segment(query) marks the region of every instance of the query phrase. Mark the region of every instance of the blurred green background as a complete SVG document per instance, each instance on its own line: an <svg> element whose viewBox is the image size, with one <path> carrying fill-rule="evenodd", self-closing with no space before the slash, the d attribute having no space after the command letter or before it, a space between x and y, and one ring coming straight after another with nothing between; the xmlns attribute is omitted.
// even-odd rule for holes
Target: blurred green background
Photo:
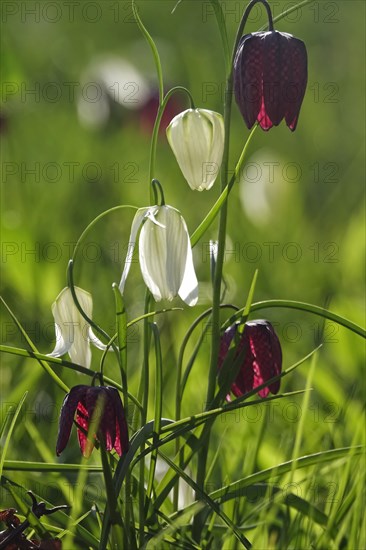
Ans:
<svg viewBox="0 0 366 550"><path fill-rule="evenodd" d="M152 54L133 20L130 2L97 2L17 2L2 2L2 85L1 124L2 174L2 295L43 353L53 350L54 338L51 304L66 283L66 269L72 247L87 224L101 212L118 204L147 205L149 198L148 169L152 110L146 107L145 83L152 91L156 86ZM228 287L225 301L243 306L255 268L260 269L255 300L281 298L315 303L364 325L364 146L364 73L365 6L361 1L311 2L280 21L276 29L294 34L306 42L309 62L309 83L295 134L283 124L267 133L257 130L250 146L248 161L230 197L225 277ZM179 84L190 88L197 106L222 112L225 75L219 33L209 1L182 1L172 15L176 1L138 1L140 15L160 51L166 88ZM332 323L327 324L312 386L311 410L306 411L306 429L301 454L352 443L355 425L359 423L364 399L364 345L358 337ZM75 283L93 294L95 320L112 333L114 324L114 302L111 284L120 279L133 213L132 209L115 212L99 223L85 242L75 270ZM57 430L57 408L63 397L35 362L2 355L2 413L28 389L27 408L29 415L52 443ZM200 288L200 302L195 308L159 317L165 353L166 393L163 416L174 415L175 357L185 331L196 316L210 306L211 290L208 241L217 237L216 221L193 251ZM193 193L185 182L162 131L159 141L155 175L164 186L166 202L180 209L192 233L219 195L219 182L209 192ZM259 314L275 324L283 347L285 367L298 360L318 343L323 320L294 310L272 309ZM282 405L274 411L258 459L263 468L291 455L298 418L289 416ZM246 450L245 442L256 432L257 422L226 422L227 442L223 455L227 463L226 472L217 472L217 479L238 477L246 467L234 449ZM209 347L203 346L189 383L182 413L189 414L201 411L204 404ZM129 320L143 312L144 286L136 263L125 287ZM238 109L233 105L230 166L232 170L248 135ZM130 389L137 392L140 363L140 329L130 334ZM231 45L245 2L229 1L222 4ZM2 311L2 342L8 345L26 346L8 315ZM285 390L304 388L309 367L305 365L282 382ZM9 447L9 458L24 458L23 444L32 436L22 424L18 429L18 444ZM267 20L259 7L252 12L247 31L257 31ZM172 115L188 107L185 97L176 96ZM87 381L69 372L61 372L68 385ZM293 4L286 2L272 2L274 17ZM78 461L75 439L63 458ZM50 403L51 414L36 414L38 403ZM29 449L29 458L40 460L39 449ZM100 354L94 351L93 367L97 368ZM111 362L109 374L117 374Z"/></svg>

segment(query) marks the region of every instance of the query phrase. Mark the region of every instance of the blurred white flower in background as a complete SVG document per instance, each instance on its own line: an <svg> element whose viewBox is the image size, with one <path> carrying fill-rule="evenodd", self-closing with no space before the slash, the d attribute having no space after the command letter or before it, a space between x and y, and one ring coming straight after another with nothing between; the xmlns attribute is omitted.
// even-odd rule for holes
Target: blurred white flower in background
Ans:
<svg viewBox="0 0 366 550"><path fill-rule="evenodd" d="M96 128L101 127L107 123L113 109L113 104L118 104L125 109L134 111L142 108L148 102L151 92L151 88L148 81L140 71L129 62L122 58L116 57L107 57L94 60L81 77L81 85L77 105L77 109L80 122L87 127Z"/></svg>

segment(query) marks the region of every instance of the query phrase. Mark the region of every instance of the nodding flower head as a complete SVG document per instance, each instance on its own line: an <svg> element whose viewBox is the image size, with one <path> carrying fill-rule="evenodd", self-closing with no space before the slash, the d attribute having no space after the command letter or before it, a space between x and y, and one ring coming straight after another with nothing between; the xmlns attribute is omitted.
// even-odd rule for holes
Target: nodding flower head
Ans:
<svg viewBox="0 0 366 550"><path fill-rule="evenodd" d="M222 115L216 112L204 109L194 109L190 108L175 116L167 128L167 138L182 172L191 189L200 191L209 189L213 186L220 169L224 147L224 123Z"/></svg>
<svg viewBox="0 0 366 550"><path fill-rule="evenodd" d="M251 128L257 120L263 130L269 130L272 126L276 126L285 118L286 124L293 132L296 128L299 114L307 83L307 55L305 43L289 34L273 30L266 32L258 32L243 36L238 46L234 62L234 89L236 102L247 126Z"/></svg>
<svg viewBox="0 0 366 550"><path fill-rule="evenodd" d="M133 221L131 231L127 257L119 286L122 294L130 267L138 231L141 227L139 239L139 262L144 281L157 302L164 299L171 300L178 294L184 302L191 306L196 304L198 297L198 284L194 268L189 235L185 221L179 211L168 205L163 205L144 208L138 210Z"/></svg>
<svg viewBox="0 0 366 550"><path fill-rule="evenodd" d="M68 353L72 362L88 368L90 367L91 357L90 343L100 349L105 350L106 346L96 337L92 330L90 325L81 314L74 301L70 288L66 287L61 292L52 305L52 311L55 323L56 342L54 350L48 355L52 357L59 357ZM74 287L75 292L78 302L88 318L91 319L92 315L93 304L92 297L90 293L78 287Z"/></svg>
<svg viewBox="0 0 366 550"><path fill-rule="evenodd" d="M65 449L69 439L74 418L78 425L77 433L80 448L84 456L89 457L94 447L93 441L103 442L107 451L114 449L120 456L127 452L129 446L127 422L121 400L117 389L107 386L93 387L85 385L77 385L71 389L64 399L60 414L58 435L56 449L57 456ZM89 433L89 440L87 435L90 430L96 433Z"/></svg>
<svg viewBox="0 0 366 550"><path fill-rule="evenodd" d="M237 376L231 387L232 392L237 398L263 384L268 380L280 374L282 367L282 354L279 340L270 322L265 320L254 320L246 323L242 334L238 333L240 324L236 323L228 328L224 333L220 343L218 368L222 368L230 347L234 338L238 338L234 348L234 360L242 353L242 359ZM278 380L263 388L258 392L260 397L266 397L269 392L275 394L279 391L280 385L280 380Z"/></svg>

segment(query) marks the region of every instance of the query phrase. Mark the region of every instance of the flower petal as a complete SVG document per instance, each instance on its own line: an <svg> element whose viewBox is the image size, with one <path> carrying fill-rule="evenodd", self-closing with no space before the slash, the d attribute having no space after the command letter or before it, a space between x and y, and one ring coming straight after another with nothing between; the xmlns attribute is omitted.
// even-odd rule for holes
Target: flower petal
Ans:
<svg viewBox="0 0 366 550"><path fill-rule="evenodd" d="M89 330L89 326L87 323L83 323L83 328L75 331L74 336L74 340L73 344L69 350L69 355L72 362L87 367L85 368L90 368L91 360L91 352L90 348L88 334Z"/></svg>
<svg viewBox="0 0 366 550"><path fill-rule="evenodd" d="M253 389L264 383L271 378L277 375L281 372L282 362L282 356L280 344L272 326L268 321L262 320L257 320L252 322L248 322L245 327L249 341L251 353L253 358L253 370L254 374ZM278 392L280 385L280 379L269 387L263 388L259 391L259 397L266 397L270 391L274 394Z"/></svg>
<svg viewBox="0 0 366 550"><path fill-rule="evenodd" d="M263 130L268 130L273 126L277 126L285 117L286 123L291 130L295 130L301 105L305 92L307 81L307 55L304 43L290 34L276 31L254 33L243 37L239 43L234 62L234 89L236 102L249 129L257 119Z"/></svg>
<svg viewBox="0 0 366 550"><path fill-rule="evenodd" d="M87 435L89 427L89 423L90 419L87 411L84 405L80 401L77 406L76 417L76 421L86 433L78 428L77 429L77 434L80 450L85 457L85 450L87 442Z"/></svg>
<svg viewBox="0 0 366 550"><path fill-rule="evenodd" d="M89 325L79 312L74 302L70 289L66 287L61 292L52 306L52 311L55 322L55 330L57 339L55 348L50 356L60 356L68 352L72 362L88 367L90 366L91 356L88 334ZM75 287L75 292L80 305L87 316L91 318L92 314L92 299L91 294L78 287Z"/></svg>
<svg viewBox="0 0 366 550"><path fill-rule="evenodd" d="M186 264L188 245L186 234L187 229L179 211L169 206L165 205L158 208L155 216L160 226L148 219L146 220L141 230L139 244L139 254L141 271L145 282L157 302L163 299L171 300L177 295L183 280Z"/></svg>
<svg viewBox="0 0 366 550"><path fill-rule="evenodd" d="M70 289L66 286L60 293L52 305L52 312L55 322L56 344L51 356L56 357L60 356L69 351L74 341L74 331L75 327L74 320L73 303Z"/></svg>
<svg viewBox="0 0 366 550"><path fill-rule="evenodd" d="M88 386L83 385L79 385L72 388L69 393L65 396L60 413L59 424L59 428L56 446L56 453L58 457L66 446L69 439L75 414L79 401L85 393Z"/></svg>
<svg viewBox="0 0 366 550"><path fill-rule="evenodd" d="M144 218L147 214L150 208L140 208L136 213L132 223L131 231L129 239L127 255L126 256L124 268L122 274L120 283L119 288L122 294L124 293L124 289L127 277L131 266L136 240L137 234Z"/></svg>
<svg viewBox="0 0 366 550"><path fill-rule="evenodd" d="M104 387L103 391L105 395L103 412L101 420L98 431L98 438L103 438L104 443L107 451L111 451L114 447L114 444L116 437L115 408L114 401L108 387Z"/></svg>
<svg viewBox="0 0 366 550"><path fill-rule="evenodd" d="M113 447L120 456L128 451L129 447L128 428L123 407L119 393L115 388L107 387L110 394L110 398L113 403L114 407L114 417L113 421L115 422L115 436L113 444Z"/></svg>
<svg viewBox="0 0 366 550"><path fill-rule="evenodd" d="M292 38L289 47L289 56L291 57L292 65L292 82L290 82L291 89L288 89L287 106L285 118L287 124L291 131L295 131L301 106L304 97L307 84L307 53L305 45L302 41L296 38Z"/></svg>
<svg viewBox="0 0 366 550"><path fill-rule="evenodd" d="M188 231L187 227L183 218L182 219L182 223L185 229L187 237L187 245L186 260L184 274L182 282L178 293L181 299L189 306L193 306L197 303L198 299L198 282L194 268L193 257Z"/></svg>
<svg viewBox="0 0 366 550"><path fill-rule="evenodd" d="M70 348L72 343L68 340L64 340L61 329L60 330L59 324L55 323L55 332L56 342L55 347L52 353L47 354L48 356L53 357L60 357L69 351Z"/></svg>
<svg viewBox="0 0 366 550"><path fill-rule="evenodd" d="M88 336L90 341L96 348L101 350L104 351L107 349L107 345L100 341L96 335L94 333L91 327L89 325ZM108 351L113 351L112 347L110 347L109 346Z"/></svg>
<svg viewBox="0 0 366 550"><path fill-rule="evenodd" d="M248 128L252 128L257 119L261 109L263 93L262 87L263 75L263 49L264 43L262 39L263 33L256 33L243 36L238 47L234 62L234 89L236 102Z"/></svg>
<svg viewBox="0 0 366 550"><path fill-rule="evenodd" d="M264 38L263 69L263 91L265 110L266 114L274 126L278 125L284 117L286 108L285 100L288 81L289 62L287 58L290 35L275 31L265 33Z"/></svg>

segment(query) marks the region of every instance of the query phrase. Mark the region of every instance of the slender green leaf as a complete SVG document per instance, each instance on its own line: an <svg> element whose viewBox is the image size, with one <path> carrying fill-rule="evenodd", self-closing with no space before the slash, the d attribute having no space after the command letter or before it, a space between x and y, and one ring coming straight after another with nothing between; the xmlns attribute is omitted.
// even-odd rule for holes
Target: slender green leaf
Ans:
<svg viewBox="0 0 366 550"><path fill-rule="evenodd" d="M6 435L4 442L1 446L2 446L2 450L0 458L0 478L3 470L4 463L8 448L15 426L18 417L24 402L27 396L28 392L26 392L18 404L14 412L13 411L13 407L8 410L7 416L10 418L11 414L13 416Z"/></svg>
<svg viewBox="0 0 366 550"><path fill-rule="evenodd" d="M36 347L15 315L11 310L1 296L0 299L7 310L17 326L25 340L28 344L33 352L38 353L38 351ZM42 367L52 378L56 383L63 391L68 392L69 390L68 386L61 380L51 368L48 364L48 362L43 360L37 360Z"/></svg>
<svg viewBox="0 0 366 550"><path fill-rule="evenodd" d="M91 466L84 464L49 463L29 461L9 460L5 460L3 468L4 471L19 471L42 472L69 473L74 473L80 470L86 470L90 473L102 473L102 467L97 465Z"/></svg>
<svg viewBox="0 0 366 550"><path fill-rule="evenodd" d="M233 523L227 515L221 510L219 505L212 500L209 495L194 482L192 478L188 475L178 466L163 453L159 452L159 454L176 473L189 485L195 491L211 510L215 512L223 521L233 533L236 537L243 545L247 549L251 548L251 545L249 541L240 531Z"/></svg>
<svg viewBox="0 0 366 550"><path fill-rule="evenodd" d="M263 309L283 307L283 308L300 310L315 314L333 321L343 326L366 339L366 330L353 322L339 315L329 311L319 306L302 302L286 300L267 300L265 301L257 302L252 304L251 311L252 312ZM240 315L240 309L237 315Z"/></svg>

